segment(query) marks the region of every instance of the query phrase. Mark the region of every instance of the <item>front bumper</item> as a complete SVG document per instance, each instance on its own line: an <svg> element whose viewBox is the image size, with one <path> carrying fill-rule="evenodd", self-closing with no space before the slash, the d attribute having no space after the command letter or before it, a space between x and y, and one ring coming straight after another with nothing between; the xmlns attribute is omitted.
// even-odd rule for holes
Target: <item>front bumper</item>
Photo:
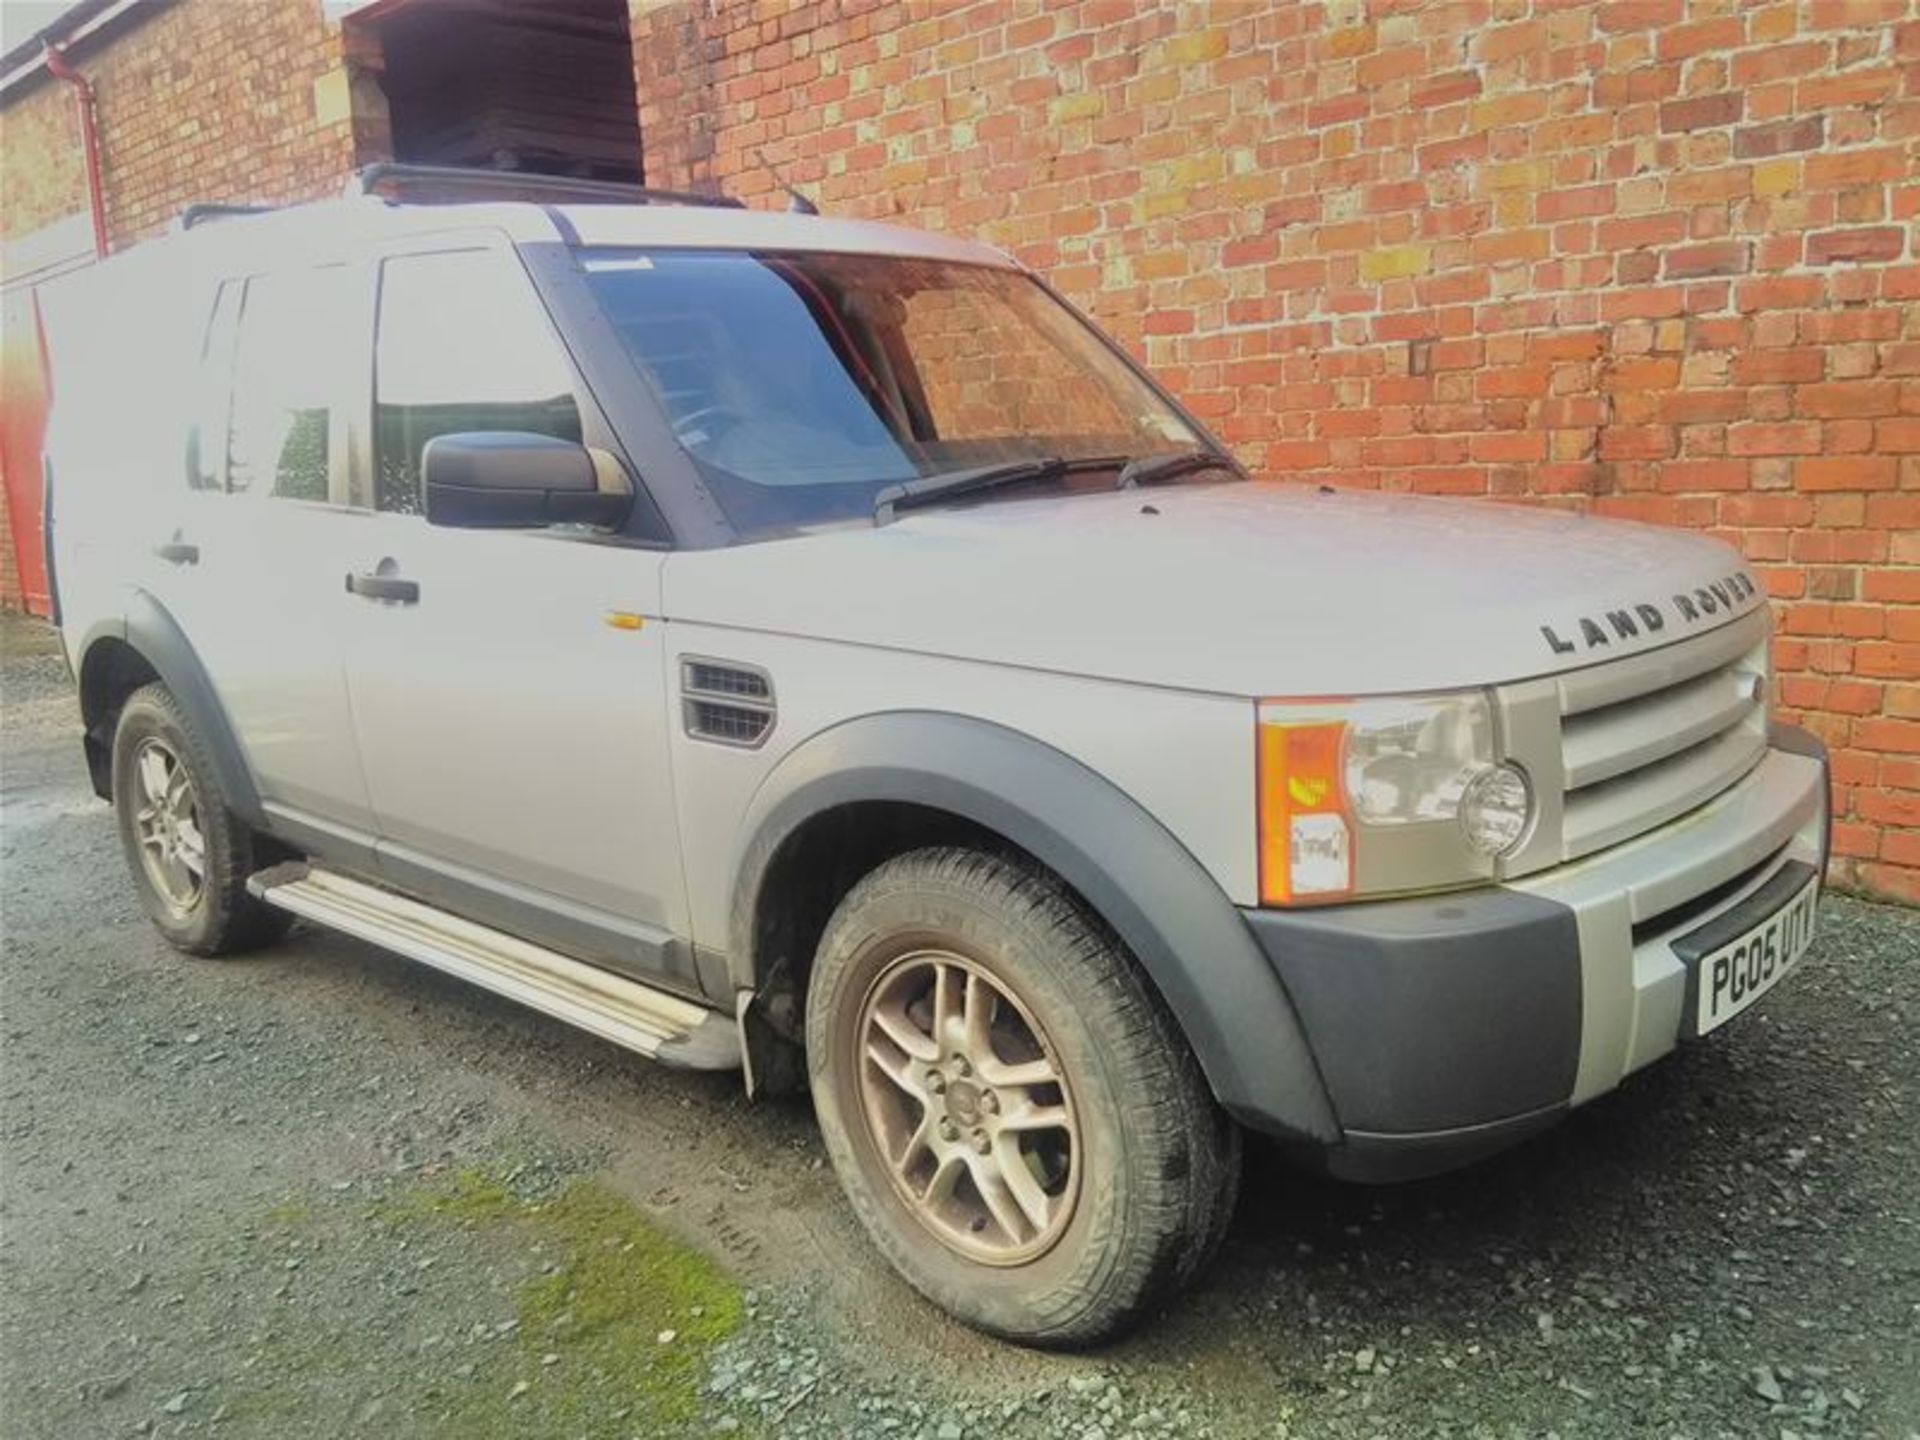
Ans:
<svg viewBox="0 0 1920 1440"><path fill-rule="evenodd" d="M1682 1035L1688 975L1673 943L1742 905L1787 865L1824 866L1829 822L1825 749L1807 732L1776 726L1768 754L1747 776L1709 803L1654 831L1556 870L1483 890L1304 911L1246 910L1245 917L1297 1009L1344 1137L1314 1158L1330 1172L1354 1179L1398 1179L1451 1168L1526 1138L1676 1047Z"/></svg>

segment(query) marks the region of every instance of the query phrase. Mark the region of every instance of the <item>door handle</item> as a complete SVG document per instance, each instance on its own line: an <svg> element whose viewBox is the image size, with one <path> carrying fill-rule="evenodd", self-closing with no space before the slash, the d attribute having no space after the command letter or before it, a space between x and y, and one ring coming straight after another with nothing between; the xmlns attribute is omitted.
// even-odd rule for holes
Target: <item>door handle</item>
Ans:
<svg viewBox="0 0 1920 1440"><path fill-rule="evenodd" d="M405 604L416 603L419 598L419 584L415 581L388 574L370 573L349 573L346 577L346 588L348 592L368 598Z"/></svg>
<svg viewBox="0 0 1920 1440"><path fill-rule="evenodd" d="M195 565L199 562L200 554L198 545L176 539L153 546L153 554L158 558L174 565Z"/></svg>

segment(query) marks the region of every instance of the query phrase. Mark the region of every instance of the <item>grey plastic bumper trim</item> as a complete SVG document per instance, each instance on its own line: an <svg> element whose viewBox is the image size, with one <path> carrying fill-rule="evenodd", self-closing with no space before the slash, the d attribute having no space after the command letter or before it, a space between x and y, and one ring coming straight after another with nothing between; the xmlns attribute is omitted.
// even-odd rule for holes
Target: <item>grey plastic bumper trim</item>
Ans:
<svg viewBox="0 0 1920 1440"><path fill-rule="evenodd" d="M1449 1130L1413 1133L1348 1132L1342 1145L1308 1161L1316 1168L1337 1179L1365 1183L1397 1183L1429 1177L1468 1165L1524 1142L1554 1127L1566 1116L1567 1106L1561 1104L1491 1122Z"/></svg>
<svg viewBox="0 0 1920 1440"><path fill-rule="evenodd" d="M1344 1132L1420 1133L1475 1127L1565 1103L1573 1084L1581 1030L1581 986L1578 941L1571 911L1553 903L1491 887L1458 894L1297 911L1250 911L1246 917L1299 1013Z"/></svg>

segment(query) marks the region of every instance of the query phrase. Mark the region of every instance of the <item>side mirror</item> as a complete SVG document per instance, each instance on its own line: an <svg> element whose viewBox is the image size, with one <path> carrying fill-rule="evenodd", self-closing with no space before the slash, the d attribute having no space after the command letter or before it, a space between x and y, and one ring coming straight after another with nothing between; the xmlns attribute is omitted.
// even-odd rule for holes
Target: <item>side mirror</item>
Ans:
<svg viewBox="0 0 1920 1440"><path fill-rule="evenodd" d="M599 455L580 444L532 432L501 431L453 433L434 437L425 445L421 461L428 523L459 528L529 528L563 524L619 526L630 511L633 498L627 480L611 456ZM602 485L604 473L621 489Z"/></svg>

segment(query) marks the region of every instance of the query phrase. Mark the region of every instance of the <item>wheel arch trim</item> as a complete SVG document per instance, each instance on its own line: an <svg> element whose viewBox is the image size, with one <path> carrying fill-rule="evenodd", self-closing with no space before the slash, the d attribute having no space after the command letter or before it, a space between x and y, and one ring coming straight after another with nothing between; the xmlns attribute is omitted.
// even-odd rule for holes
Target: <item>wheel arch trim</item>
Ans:
<svg viewBox="0 0 1920 1440"><path fill-rule="evenodd" d="M204 738L227 807L255 828L270 829L251 770L205 667L179 623L160 601L144 590L134 590L129 597L124 616L98 622L88 630L77 650L76 680L80 688L84 723L90 729L96 718L86 713L88 663L103 640L125 643L155 673Z"/></svg>
<svg viewBox="0 0 1920 1440"><path fill-rule="evenodd" d="M761 979L755 941L762 888L783 845L809 821L841 806L875 801L912 804L956 815L1015 844L1062 878L1099 914L1144 967L1193 1049L1215 1095L1228 1110L1274 1132L1325 1143L1338 1140L1337 1123L1302 1027L1286 992L1243 919L1216 881L1161 823L1109 780L1043 741L994 723L943 712L887 712L846 721L810 738L778 762L749 803L733 875L728 947L735 985L750 987Z"/></svg>

